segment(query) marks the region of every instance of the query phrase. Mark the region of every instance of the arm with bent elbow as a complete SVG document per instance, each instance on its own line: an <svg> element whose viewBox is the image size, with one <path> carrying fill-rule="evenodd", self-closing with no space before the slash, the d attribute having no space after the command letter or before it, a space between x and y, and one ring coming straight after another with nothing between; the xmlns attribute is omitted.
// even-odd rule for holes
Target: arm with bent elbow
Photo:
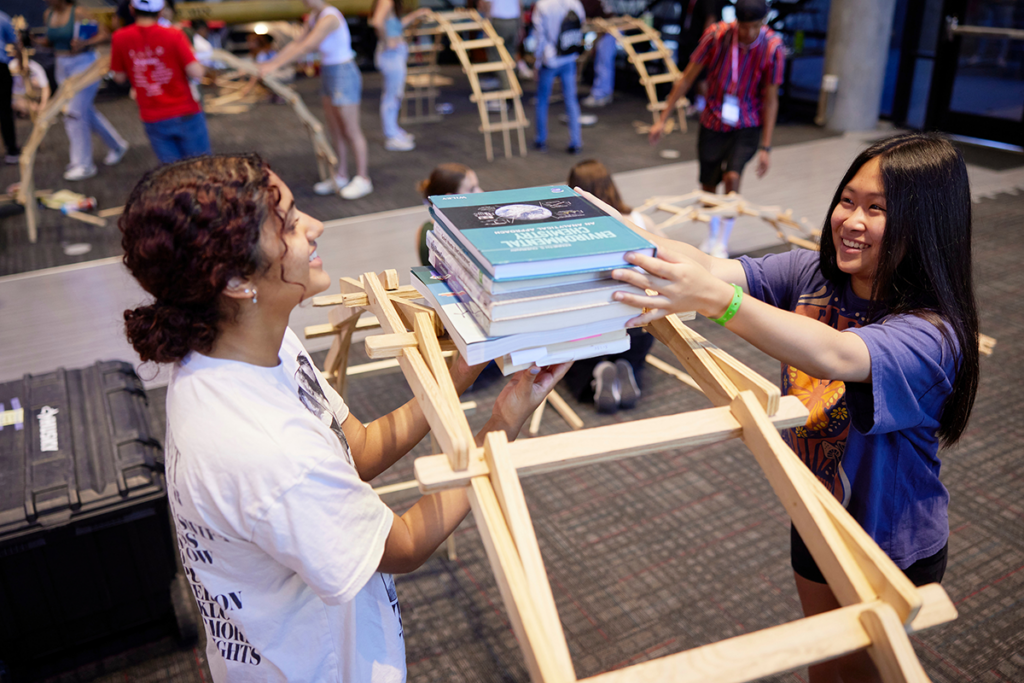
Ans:
<svg viewBox="0 0 1024 683"><path fill-rule="evenodd" d="M421 566L467 515L470 509L466 490L458 489L425 496L402 516L395 515L378 570L389 573L408 573ZM567 371L571 362L544 368L532 368L515 374L496 400L491 419L477 435L477 446L481 445L486 434L491 431L503 430L510 442L516 437L526 420Z"/></svg>

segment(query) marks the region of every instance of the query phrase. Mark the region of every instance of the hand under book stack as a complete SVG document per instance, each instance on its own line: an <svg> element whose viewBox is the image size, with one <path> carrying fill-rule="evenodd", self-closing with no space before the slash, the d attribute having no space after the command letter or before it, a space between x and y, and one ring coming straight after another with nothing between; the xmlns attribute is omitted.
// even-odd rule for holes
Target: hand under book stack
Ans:
<svg viewBox="0 0 1024 683"><path fill-rule="evenodd" d="M413 268L411 282L441 318L459 350L471 365L495 359L506 376L536 363L541 366L619 353L630 347L625 324L639 313L636 309L611 299L616 290L642 294L641 290L611 278L612 269L630 267L623 257L630 250L654 256L655 245L566 185L460 195L430 196L434 229L426 236L431 267Z"/></svg>

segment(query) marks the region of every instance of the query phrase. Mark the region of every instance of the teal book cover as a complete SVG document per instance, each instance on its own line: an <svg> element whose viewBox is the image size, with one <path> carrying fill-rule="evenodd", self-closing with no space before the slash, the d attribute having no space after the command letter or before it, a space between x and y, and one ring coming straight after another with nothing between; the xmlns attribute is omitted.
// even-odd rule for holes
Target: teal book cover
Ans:
<svg viewBox="0 0 1024 683"><path fill-rule="evenodd" d="M626 265L622 257L628 251L638 251L651 255L656 252L653 244L567 186L562 185L461 195L440 195L430 197L435 217L445 225L481 266L496 279L589 270Z"/></svg>

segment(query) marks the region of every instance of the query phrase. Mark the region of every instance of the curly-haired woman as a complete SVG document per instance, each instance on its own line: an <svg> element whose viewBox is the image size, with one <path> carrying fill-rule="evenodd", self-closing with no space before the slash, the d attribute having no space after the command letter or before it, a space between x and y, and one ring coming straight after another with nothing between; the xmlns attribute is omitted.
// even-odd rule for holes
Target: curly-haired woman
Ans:
<svg viewBox="0 0 1024 683"><path fill-rule="evenodd" d="M127 336L143 360L175 363L167 397L166 461L169 494L183 563L204 617L209 661L215 680L306 680L405 681L404 643L401 617L391 572L408 572L419 566L468 513L468 503L462 490L424 497L402 516L395 515L366 484L417 444L429 428L416 400L365 426L317 372L287 320L296 305L330 286L315 247L324 225L297 209L291 192L257 155L195 158L162 167L145 176L132 193L120 222L126 266L155 301L125 313ZM562 366L521 372L504 388L483 431L503 429L511 439L566 369ZM451 371L457 390L465 390L479 371L457 360Z"/></svg>

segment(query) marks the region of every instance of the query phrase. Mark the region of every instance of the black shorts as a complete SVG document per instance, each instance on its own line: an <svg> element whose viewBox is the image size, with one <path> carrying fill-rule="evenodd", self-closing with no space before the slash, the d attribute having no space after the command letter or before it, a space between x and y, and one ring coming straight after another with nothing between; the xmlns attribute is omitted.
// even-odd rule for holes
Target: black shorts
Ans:
<svg viewBox="0 0 1024 683"><path fill-rule="evenodd" d="M701 126L698 141L698 154L700 167L699 182L706 186L718 186L726 172L742 173L744 167L757 151L760 143L761 127L743 128L725 132L714 131Z"/></svg>
<svg viewBox="0 0 1024 683"><path fill-rule="evenodd" d="M947 565L948 553L948 542L943 548L933 555L915 562L902 572L917 586L940 582L943 577ZM802 577L810 581L823 584L827 582L795 527L791 527L791 560L794 571Z"/></svg>

